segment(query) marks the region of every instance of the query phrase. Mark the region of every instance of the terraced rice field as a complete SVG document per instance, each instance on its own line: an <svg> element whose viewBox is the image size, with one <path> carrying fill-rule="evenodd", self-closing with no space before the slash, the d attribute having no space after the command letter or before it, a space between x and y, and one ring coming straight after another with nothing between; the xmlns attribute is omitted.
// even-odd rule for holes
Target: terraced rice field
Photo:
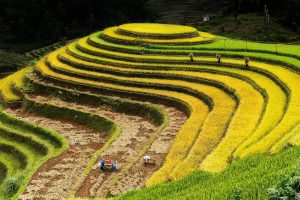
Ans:
<svg viewBox="0 0 300 200"><path fill-rule="evenodd" d="M0 117L0 177L0 187L3 197L15 199L27 199L102 198L121 195L128 191L145 187L150 188L119 197L124 199L159 198L176 198L183 195L200 199L226 199L233 188L241 185L245 190L245 199L266 199L265 190L279 180L275 170L290 171L299 158L296 147L299 143L300 119L300 47L295 45L278 45L275 50L271 45L247 42L247 52L243 50L244 41L230 41L226 45L216 36L198 31L192 27L156 24L128 24L109 28L73 42L50 53L31 66L0 81L0 91L4 107ZM96 164L102 159L117 159L118 170L113 173L100 171ZM144 155L149 155L155 159L156 164L152 166L144 166L142 159ZM255 184L240 178L239 171L247 177L263 177ZM183 192L181 187L185 186L189 181L196 185ZM222 54L221 64L216 63L215 54ZM250 57L249 67L244 66L245 56ZM288 163L283 167L277 160L285 155L283 163ZM189 61L189 53L194 53L194 62ZM246 167L251 167L257 171L245 170ZM220 185L216 183L215 177L219 177ZM10 190L12 181L16 185ZM11 126L11 120L18 122ZM170 181L176 181L170 184L162 184ZM171 189L179 192L170 193ZM291 149L287 154L287 146ZM278 155L273 157L267 154Z"/></svg>

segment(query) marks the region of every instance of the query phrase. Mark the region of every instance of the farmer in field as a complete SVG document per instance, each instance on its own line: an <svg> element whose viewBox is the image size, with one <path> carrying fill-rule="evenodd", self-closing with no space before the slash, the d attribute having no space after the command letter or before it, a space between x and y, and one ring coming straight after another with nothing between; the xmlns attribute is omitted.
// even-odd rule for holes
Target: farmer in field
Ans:
<svg viewBox="0 0 300 200"><path fill-rule="evenodd" d="M145 155L143 158L143 164L146 165L150 165L148 166L153 165L151 166L156 165L155 160L150 157L149 155Z"/></svg>
<svg viewBox="0 0 300 200"><path fill-rule="evenodd" d="M217 61L219 65L221 62L221 55L219 53L217 56Z"/></svg>
<svg viewBox="0 0 300 200"><path fill-rule="evenodd" d="M194 61L193 57L194 59L194 55L195 54L191 53L188 55L190 58L190 62L193 62Z"/></svg>
<svg viewBox="0 0 300 200"><path fill-rule="evenodd" d="M105 161L103 160L101 160L98 165L99 165L100 168L103 172L105 168Z"/></svg>
<svg viewBox="0 0 300 200"><path fill-rule="evenodd" d="M109 165L111 165L112 160L106 160L106 164Z"/></svg>
<svg viewBox="0 0 300 200"><path fill-rule="evenodd" d="M145 155L143 159L145 161L143 162L147 162L152 159L151 158L149 155Z"/></svg>
<svg viewBox="0 0 300 200"><path fill-rule="evenodd" d="M245 59L245 66L248 67L249 62L249 58L247 56Z"/></svg>
<svg viewBox="0 0 300 200"><path fill-rule="evenodd" d="M117 166L115 161L112 161L111 164L111 171L113 172L117 170Z"/></svg>

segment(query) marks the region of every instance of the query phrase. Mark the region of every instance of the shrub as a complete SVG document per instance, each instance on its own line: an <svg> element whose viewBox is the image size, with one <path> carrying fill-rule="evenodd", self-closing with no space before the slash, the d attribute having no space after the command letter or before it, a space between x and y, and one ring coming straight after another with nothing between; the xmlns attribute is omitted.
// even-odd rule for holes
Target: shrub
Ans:
<svg viewBox="0 0 300 200"><path fill-rule="evenodd" d="M4 50L0 50L0 66L4 66L0 68L0 73L6 72L10 72L15 71L18 69L22 68L22 67L26 66L27 62L28 62L26 58L23 55L15 53L3 51Z"/></svg>
<svg viewBox="0 0 300 200"><path fill-rule="evenodd" d="M300 176L296 174L292 174L292 176L286 175L282 176L282 179L278 186L271 188L270 187L267 191L269 195L269 199L272 200L281 200L279 199L286 200L291 200L296 199L297 194L299 194L300 190Z"/></svg>
<svg viewBox="0 0 300 200"><path fill-rule="evenodd" d="M234 188L233 193L233 200L242 200L242 192L240 188Z"/></svg>
<svg viewBox="0 0 300 200"><path fill-rule="evenodd" d="M7 179L4 184L5 185L4 189L5 187L4 196L7 198L9 198L15 195L18 191L21 185L22 181L20 181L24 178L21 175L17 174L16 175Z"/></svg>

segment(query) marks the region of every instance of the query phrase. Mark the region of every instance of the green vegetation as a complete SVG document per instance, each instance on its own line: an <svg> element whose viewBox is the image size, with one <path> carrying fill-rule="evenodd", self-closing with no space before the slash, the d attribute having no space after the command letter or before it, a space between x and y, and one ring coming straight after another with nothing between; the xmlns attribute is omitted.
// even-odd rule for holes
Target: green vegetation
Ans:
<svg viewBox="0 0 300 200"><path fill-rule="evenodd" d="M213 200L218 199L234 199L236 188L239 188L241 193L242 199L255 199L259 200L268 199L268 194L267 189L280 184L282 180L282 175L289 175L290 178L293 173L297 171L297 167L299 163L300 147L293 147L285 150L275 155L260 155L248 157L244 159L232 162L232 163L224 172L216 174L212 174L201 172L197 172L187 177L175 182L163 184L137 191L130 192L116 199L178 199L182 198L187 199L209 199Z"/></svg>
<svg viewBox="0 0 300 200"><path fill-rule="evenodd" d="M267 190L269 194L270 200L285 199L296 199L299 194L300 179L299 174L299 168L298 171L297 171L290 175L286 175L282 176L281 181L276 187L270 188Z"/></svg>
<svg viewBox="0 0 300 200"><path fill-rule="evenodd" d="M67 144L64 139L54 132L38 127L17 119L2 112L1 115L1 148L1 161L5 161L8 171L7 175L0 187L0 197L4 199L8 199L10 198L15 199L25 186L33 174L40 165L50 158L59 154L67 148ZM50 138L50 140L45 140L45 138ZM57 138L56 140L52 140L52 138Z"/></svg>

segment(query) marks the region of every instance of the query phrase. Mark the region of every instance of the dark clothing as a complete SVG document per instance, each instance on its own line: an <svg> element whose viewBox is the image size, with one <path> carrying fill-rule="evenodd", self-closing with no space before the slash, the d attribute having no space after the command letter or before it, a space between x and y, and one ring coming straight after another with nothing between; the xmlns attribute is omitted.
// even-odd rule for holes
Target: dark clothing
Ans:
<svg viewBox="0 0 300 200"><path fill-rule="evenodd" d="M194 58L194 54L192 53L189 54L190 60L190 62L193 62L194 61L193 56Z"/></svg>
<svg viewBox="0 0 300 200"><path fill-rule="evenodd" d="M249 59L250 58L246 58L245 61L245 66L248 67Z"/></svg>
<svg viewBox="0 0 300 200"><path fill-rule="evenodd" d="M112 162L112 164L111 168L112 172L116 171L117 167L116 168L116 163L114 162Z"/></svg>
<svg viewBox="0 0 300 200"><path fill-rule="evenodd" d="M99 164L100 169L103 170L105 169L105 164L104 160L101 160Z"/></svg>
<svg viewBox="0 0 300 200"><path fill-rule="evenodd" d="M219 65L221 62L221 55L217 55L217 61Z"/></svg>

